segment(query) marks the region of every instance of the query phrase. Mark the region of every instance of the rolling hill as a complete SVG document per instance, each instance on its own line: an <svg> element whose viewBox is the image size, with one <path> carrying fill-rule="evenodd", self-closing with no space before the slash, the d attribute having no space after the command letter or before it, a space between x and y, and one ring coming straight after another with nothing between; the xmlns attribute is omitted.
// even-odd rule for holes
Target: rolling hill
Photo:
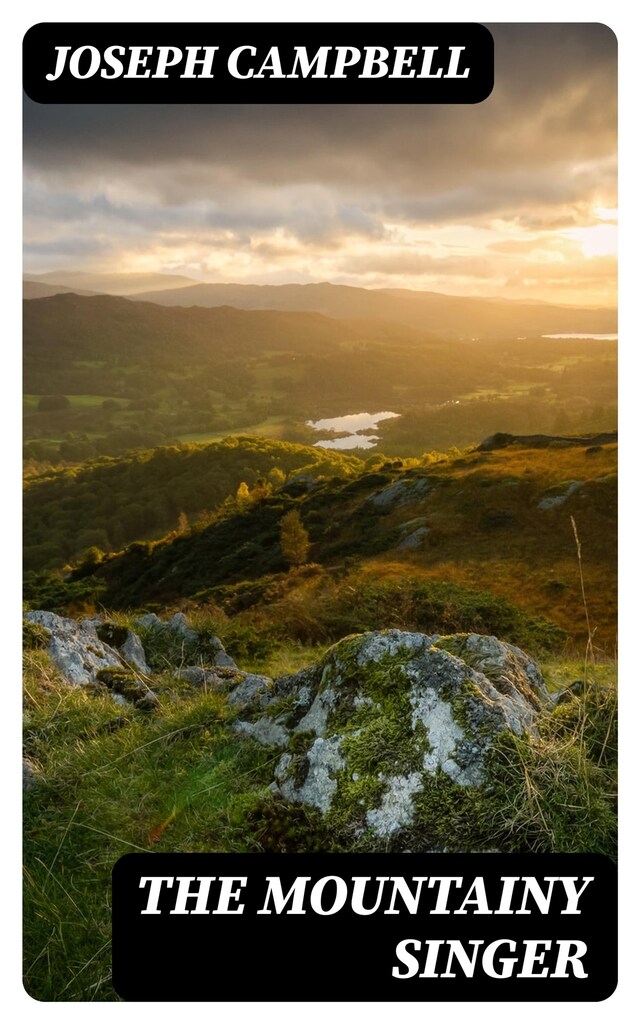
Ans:
<svg viewBox="0 0 640 1024"><path fill-rule="evenodd" d="M425 450L477 444L488 434L502 430L514 433L576 433L615 429L616 343L612 341L504 338L463 343L382 319L335 320L320 313L169 306L104 295L63 294L24 302L25 422L25 456L38 462L73 461L176 442L215 440L232 433L258 434L306 444L320 439L305 422L352 413L388 410L401 415L381 425L386 454L419 455ZM42 396L58 397L42 404Z"/></svg>
<svg viewBox="0 0 640 1024"><path fill-rule="evenodd" d="M574 516L581 542L585 589L599 649L612 654L616 637L616 445L529 448L523 443L506 449L404 463L378 461L345 480L319 476L311 487L281 486L270 494L257 490L251 500L228 503L206 522L154 542L136 542L119 553L89 557L49 596L54 604L81 598L119 609L184 607L186 603L219 606L266 635L278 630L291 643L331 642L350 632L390 626L424 630L479 629L525 645L562 646L565 635L572 644L584 644L585 622L572 520ZM311 566L289 573L280 542L280 525L285 513L297 509L311 540ZM49 584L34 576L26 595L42 603ZM106 495L118 504L117 469ZM166 463L167 474L174 461L170 454ZM162 492L157 462L158 494Z"/></svg>
<svg viewBox="0 0 640 1024"><path fill-rule="evenodd" d="M294 390L325 397L329 404L337 396L359 402L369 397L388 395L394 387L422 387L437 400L452 396L456 387L471 387L481 378L495 378L481 354L460 343L450 343L402 326L378 321L337 322L319 314L237 309L226 306L213 308L165 308L149 302L131 302L124 298L106 296L84 297L68 294L24 303L25 369L26 394L72 393L133 396L140 389L147 394L160 377L165 387L174 373L182 377L191 369L200 390L203 385L228 392L232 377L240 386L251 387L251 361L268 359L270 378L289 378Z"/></svg>
<svg viewBox="0 0 640 1024"><path fill-rule="evenodd" d="M45 298L60 294L74 293L87 296L97 294L95 291L76 289L57 284L51 284L39 281L23 279L23 299L25 300Z"/></svg>
<svg viewBox="0 0 640 1024"><path fill-rule="evenodd" d="M213 306L228 305L245 309L273 309L317 312L338 319L380 318L418 329L459 337L469 338L577 332L614 333L617 329L616 310L554 305L495 299L472 298L406 290L379 290L327 284L269 286L201 283L182 287L130 295L131 298L171 306Z"/></svg>
<svg viewBox="0 0 640 1024"><path fill-rule="evenodd" d="M43 473L26 479L24 497L24 562L26 570L56 567L77 559L88 547L97 546L106 551L116 550L137 539L158 538L177 527L180 518L210 515L227 497L234 496L242 481L253 488L262 477L267 487L283 483L286 477L300 473L344 478L361 473L363 462L351 455L262 438L232 437L209 445L185 445L150 449Z"/></svg>
<svg viewBox="0 0 640 1024"><path fill-rule="evenodd" d="M39 274L25 274L25 281L58 287L62 291L72 291L78 294L99 293L121 295L126 295L135 292L177 288L193 284L195 280L182 275L137 272L129 273L97 273L75 270L62 270Z"/></svg>

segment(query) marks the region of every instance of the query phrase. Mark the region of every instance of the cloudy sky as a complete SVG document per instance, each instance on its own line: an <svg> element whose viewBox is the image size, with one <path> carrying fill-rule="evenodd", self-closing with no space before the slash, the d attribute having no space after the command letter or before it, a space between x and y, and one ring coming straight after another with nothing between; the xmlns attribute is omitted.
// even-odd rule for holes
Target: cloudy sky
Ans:
<svg viewBox="0 0 640 1024"><path fill-rule="evenodd" d="M369 287L407 287L455 293L591 304L613 304L616 300L616 43L609 30L599 25L491 26L496 44L496 86L490 98L474 106L41 106L25 100L25 271L36 273L66 268L99 271L163 271L216 282L271 283L325 281Z"/></svg>

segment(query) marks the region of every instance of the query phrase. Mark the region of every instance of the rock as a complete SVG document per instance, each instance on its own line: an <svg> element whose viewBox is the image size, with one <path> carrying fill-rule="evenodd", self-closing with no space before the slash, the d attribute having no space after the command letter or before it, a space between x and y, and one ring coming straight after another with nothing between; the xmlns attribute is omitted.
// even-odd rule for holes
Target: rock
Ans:
<svg viewBox="0 0 640 1024"><path fill-rule="evenodd" d="M412 849L411 831L423 826L434 791L439 803L441 788L445 784L460 792L481 786L486 778L486 760L498 737L507 730L517 735L536 731L536 718L549 697L537 665L520 649L490 636L463 633L443 638L391 630L349 637L335 645L319 664L282 680L242 683L231 696L232 703L243 703L242 720L236 723L237 731L285 748L275 770L275 788L284 799L318 808L329 825L349 829L351 834L366 836L371 848L383 849L392 837Z"/></svg>
<svg viewBox="0 0 640 1024"><path fill-rule="evenodd" d="M280 491L295 497L310 491L318 484L318 479L308 474L301 473L291 476L282 486Z"/></svg>
<svg viewBox="0 0 640 1024"><path fill-rule="evenodd" d="M183 637L186 642L191 643L197 643L199 639L199 634L193 629L189 625L187 617L183 613L177 612L165 625L165 627Z"/></svg>
<svg viewBox="0 0 640 1024"><path fill-rule="evenodd" d="M128 666L143 674L149 674L150 670L146 661L144 649L138 635L126 627L110 621L105 621L99 617L82 620L95 626L100 640L117 650Z"/></svg>
<svg viewBox="0 0 640 1024"><path fill-rule="evenodd" d="M586 688L585 681L580 679L574 681L563 689L556 691L550 695L550 703L556 706L573 702L577 698L584 696Z"/></svg>
<svg viewBox="0 0 640 1024"><path fill-rule="evenodd" d="M28 641L45 646L56 668L69 683L108 689L116 703L134 703L136 707L147 709L158 706L158 699L140 676L151 676L142 642L137 633L117 623L98 617L77 620L64 618L48 611L36 611L25 614L25 629ZM243 685L235 699L241 704L245 694L252 698L256 686L264 686L264 677L247 676L239 671L233 659L227 655L219 638L215 636L202 639L198 632L190 627L185 615L179 612L168 621L162 621L154 612L135 619L135 624L148 635L156 633L164 634L162 648L175 655L174 665L190 657L210 657L213 664L193 665L178 668L173 675L199 687L207 685L220 687L237 678ZM163 668L171 661L163 657Z"/></svg>
<svg viewBox="0 0 640 1024"><path fill-rule="evenodd" d="M219 652L224 653L224 648L219 638L215 636L203 638L198 631L191 627L185 613L177 612L168 620L162 620L154 613L146 614L135 620L134 624L144 630L148 636L150 644L154 637L159 638L165 647L173 650L173 663L179 663L198 654L203 653L207 647L213 655ZM164 657L171 660L170 650L164 651Z"/></svg>
<svg viewBox="0 0 640 1024"><path fill-rule="evenodd" d="M426 526L428 521L426 516L417 516L401 524L400 529L401 533L406 534L411 532L420 527Z"/></svg>
<svg viewBox="0 0 640 1024"><path fill-rule="evenodd" d="M568 481L551 488L544 492L544 496L538 503L537 507L541 510L548 510L562 506L566 501L571 496L584 486L584 481Z"/></svg>
<svg viewBox="0 0 640 1024"><path fill-rule="evenodd" d="M39 781L38 776L31 763L26 757L23 757L22 764L22 784L23 792L31 791L37 787Z"/></svg>
<svg viewBox="0 0 640 1024"><path fill-rule="evenodd" d="M26 613L24 617L28 621L43 627L52 635L47 651L54 665L65 679L73 685L83 685L97 680L97 675L102 669L121 667L121 658L116 650L99 639L95 623L90 620L75 620L62 617L48 611L32 611Z"/></svg>
<svg viewBox="0 0 640 1024"><path fill-rule="evenodd" d="M255 722L238 721L234 722L232 727L235 731L252 738L261 744L267 746L287 746L289 739L289 732L283 725L277 722L272 717L264 716Z"/></svg>
<svg viewBox="0 0 640 1024"><path fill-rule="evenodd" d="M489 635L477 634L454 634L453 636L437 638L434 642L435 647L446 650L486 676L501 693L514 696L513 687L517 690L526 702L538 710L549 701L550 697L538 665L519 648Z"/></svg>
<svg viewBox="0 0 640 1024"><path fill-rule="evenodd" d="M119 648L120 653L127 663L139 672L145 675L150 674L150 670L147 664L144 649L141 641L137 634L129 630L125 641Z"/></svg>
<svg viewBox="0 0 640 1024"><path fill-rule="evenodd" d="M214 659L214 665L218 667L230 668L232 669L239 670L234 660L223 650L216 652Z"/></svg>
<svg viewBox="0 0 640 1024"><path fill-rule="evenodd" d="M240 681L238 683L230 693L228 699L230 704L239 706L246 705L259 701L261 697L265 697L273 687L273 680L265 676L254 674L247 674L239 673L238 677Z"/></svg>
<svg viewBox="0 0 640 1024"><path fill-rule="evenodd" d="M214 685L221 686L223 681L213 670L197 666L188 666L184 668L178 669L173 673L174 677L184 680L195 686L200 687Z"/></svg>
<svg viewBox="0 0 640 1024"><path fill-rule="evenodd" d="M401 550L414 549L420 547L430 531L428 527L419 527L419 528L410 533L394 546L396 550Z"/></svg>
<svg viewBox="0 0 640 1024"><path fill-rule="evenodd" d="M148 690L142 697L135 701L135 707L139 710L143 710L147 711L155 710L160 707L160 701L157 695L152 690Z"/></svg>
<svg viewBox="0 0 640 1024"><path fill-rule="evenodd" d="M315 738L306 755L306 777L301 781L291 769L294 758L289 754L284 754L276 767L275 778L281 794L290 801L308 804L325 813L330 809L337 790L337 773L345 767L345 758L341 749L341 741L339 736L332 736L328 738L321 737Z"/></svg>
<svg viewBox="0 0 640 1024"><path fill-rule="evenodd" d="M539 434L535 435L514 435L507 433L496 433L486 438L478 447L478 451L492 451L516 445L523 448L574 447L584 447L614 443L619 439L616 431L592 436L564 436Z"/></svg>
<svg viewBox="0 0 640 1024"><path fill-rule="evenodd" d="M165 625L156 613L148 613L142 616L141 616L134 620L134 624L143 628L148 629L159 627L161 628Z"/></svg>
<svg viewBox="0 0 640 1024"><path fill-rule="evenodd" d="M426 496L430 483L424 478L417 479L406 479L395 481L367 498L368 502L381 511L389 511L395 506L417 502Z"/></svg>

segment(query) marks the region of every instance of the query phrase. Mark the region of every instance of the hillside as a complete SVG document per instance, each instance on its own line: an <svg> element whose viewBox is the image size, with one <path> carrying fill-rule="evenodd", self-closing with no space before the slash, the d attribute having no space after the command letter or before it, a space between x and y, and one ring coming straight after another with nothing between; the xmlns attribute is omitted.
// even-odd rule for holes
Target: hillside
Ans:
<svg viewBox="0 0 640 1024"><path fill-rule="evenodd" d="M67 600L96 600L108 607L167 607L185 601L222 606L230 615L245 614L259 631L279 631L290 642L326 642L365 628L470 629L495 633L519 643L562 645L565 634L571 644L585 642L585 628L571 515L575 518L582 545L586 591L599 647L611 654L615 648L616 498L616 445L595 447L528 449L522 447L444 458L405 468L385 462L348 481L321 479L301 494L286 487L273 495L222 509L212 522L157 542L134 544L121 553L82 564L66 586L49 592L53 607ZM280 543L280 523L286 512L297 509L310 536L312 567L288 574ZM33 579L29 599L42 601L48 584ZM519 617L541 617L546 626Z"/></svg>
<svg viewBox="0 0 640 1024"><path fill-rule="evenodd" d="M317 312L338 319L380 318L411 327L461 338L472 338L571 332L613 333L617 331L617 313L611 309L585 308L508 300L452 296L433 292L369 289L324 283L300 285L200 284L130 295L134 299L153 302L168 306L212 306L228 305L245 309L273 309Z"/></svg>
<svg viewBox="0 0 640 1024"><path fill-rule="evenodd" d="M196 519L211 514L224 499L235 494L242 481L252 489L262 477L264 489L281 485L292 473L346 477L361 472L363 463L353 456L260 438L239 437L205 445L185 445L145 450L49 472L26 478L24 500L25 570L59 567L78 558L87 548L96 546L105 551L117 550L134 540L159 537L178 527L181 516Z"/></svg>

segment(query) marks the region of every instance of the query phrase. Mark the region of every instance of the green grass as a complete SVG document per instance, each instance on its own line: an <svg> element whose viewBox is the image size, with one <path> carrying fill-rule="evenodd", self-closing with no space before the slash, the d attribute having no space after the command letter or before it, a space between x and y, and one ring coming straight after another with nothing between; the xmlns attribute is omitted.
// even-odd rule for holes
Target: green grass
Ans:
<svg viewBox="0 0 640 1024"><path fill-rule="evenodd" d="M130 851L243 851L260 849L246 825L247 816L264 800L275 753L238 738L228 729L229 708L221 694L184 695L176 701L173 681L168 680L160 711L152 716L114 704L110 697L59 683L40 651L28 652L25 679L25 748L37 782L25 799L25 986L36 999L92 1000L116 999L110 981L110 872L118 857Z"/></svg>
<svg viewBox="0 0 640 1024"><path fill-rule="evenodd" d="M177 435L177 440L181 443L207 443L229 437L248 435L270 438L276 440L281 440L286 432L286 418L272 416L258 422L252 422L248 420L240 425L215 432L191 433Z"/></svg>
<svg viewBox="0 0 640 1024"><path fill-rule="evenodd" d="M231 852L349 849L354 836L327 833L317 812L275 800L267 789L279 752L240 738L229 728L231 713L223 694L191 690L168 674L153 681L162 706L154 713L115 704L104 691L64 685L53 671L37 637L29 634L25 660L25 752L36 781L25 797L24 828L25 876L25 986L39 1000L117 1000L111 984L110 951L110 878L113 865L121 855L132 851ZM488 793L474 794L433 790L448 845L460 842L461 848L548 851L592 850L612 853L615 841L615 687L591 684L583 697L573 697L541 718L540 738L506 739L496 747ZM275 649L242 666L275 674L297 670L321 658L323 648L298 646ZM546 678L560 685L579 676L579 664L549 658L544 665ZM612 679L615 665L598 665L598 682ZM429 808L425 826L428 835L435 815ZM454 799L455 813L447 819L449 799Z"/></svg>
<svg viewBox="0 0 640 1024"><path fill-rule="evenodd" d="M496 746L490 771L495 781L490 822L502 850L517 852L524 849L534 852L593 852L615 857L617 841L617 692L616 687L587 685L586 692L544 714L539 721L540 737L518 737L504 733Z"/></svg>
<svg viewBox="0 0 640 1024"><path fill-rule="evenodd" d="M266 675L276 678L283 675L293 674L318 662L325 655L329 645L310 645L297 644L279 646L272 652L243 664L244 668L248 671Z"/></svg>
<svg viewBox="0 0 640 1024"><path fill-rule="evenodd" d="M585 679L585 659L574 659L550 660L542 659L540 665L545 682L549 690L554 691L563 689L576 681ZM615 687L617 679L617 662L612 659L588 661L586 668L586 678L591 685Z"/></svg>

